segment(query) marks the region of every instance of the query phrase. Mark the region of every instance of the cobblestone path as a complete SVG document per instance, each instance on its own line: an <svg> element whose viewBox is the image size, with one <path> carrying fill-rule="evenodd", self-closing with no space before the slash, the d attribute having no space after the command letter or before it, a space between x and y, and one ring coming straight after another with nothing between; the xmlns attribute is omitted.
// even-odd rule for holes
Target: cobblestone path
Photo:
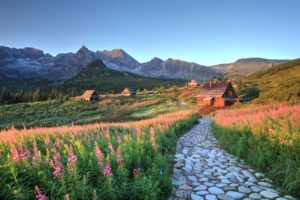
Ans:
<svg viewBox="0 0 300 200"><path fill-rule="evenodd" d="M200 200L204 199L208 200L221 199L274 199L278 200L291 199L294 197L281 195L280 191L273 187L271 179L266 178L264 174L254 170L236 157L224 151L219 145L211 131L211 119L206 117L199 120L199 124L195 125L193 129L179 139L176 150L173 180L175 187L169 200L186 199Z"/></svg>

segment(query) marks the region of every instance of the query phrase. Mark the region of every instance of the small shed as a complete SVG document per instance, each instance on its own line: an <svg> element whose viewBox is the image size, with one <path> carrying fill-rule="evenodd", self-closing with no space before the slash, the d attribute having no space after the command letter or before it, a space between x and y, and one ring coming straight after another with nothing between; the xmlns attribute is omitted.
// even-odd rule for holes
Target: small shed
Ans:
<svg viewBox="0 0 300 200"><path fill-rule="evenodd" d="M235 92L235 91L231 83L231 82L214 83L210 82L203 85L200 94L196 96L197 98L197 103L201 105L207 105L219 107L223 107L231 105L235 103L239 102L239 99Z"/></svg>
<svg viewBox="0 0 300 200"><path fill-rule="evenodd" d="M136 89L132 88L126 88L120 93L124 96L135 96L136 94Z"/></svg>
<svg viewBox="0 0 300 200"><path fill-rule="evenodd" d="M188 86L190 87L194 87L198 86L198 84L196 80L191 80L190 82L189 80Z"/></svg>
<svg viewBox="0 0 300 200"><path fill-rule="evenodd" d="M83 99L89 101L99 101L99 94L94 90L85 90L85 92L81 95L79 99Z"/></svg>

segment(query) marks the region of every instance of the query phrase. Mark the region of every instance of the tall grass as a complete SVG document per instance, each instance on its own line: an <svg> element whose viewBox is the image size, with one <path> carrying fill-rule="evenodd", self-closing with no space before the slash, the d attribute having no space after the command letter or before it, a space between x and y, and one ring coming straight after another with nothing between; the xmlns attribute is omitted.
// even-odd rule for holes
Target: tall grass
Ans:
<svg viewBox="0 0 300 200"><path fill-rule="evenodd" d="M254 108L243 108L219 111L215 114L215 123L213 127L214 132L217 138L223 147L230 152L244 159L259 169L267 173L268 176L273 179L276 184L281 186L284 192L293 194L299 197L300 195L300 118L299 105L289 106L280 104L282 105L261 106Z"/></svg>
<svg viewBox="0 0 300 200"><path fill-rule="evenodd" d="M97 199L166 199L172 188L171 180L172 164L169 157L175 150L177 138L195 123L196 117L193 113L185 111L161 116L156 118L129 124L118 123L49 128L39 128L24 130L11 130L1 132L0 159L0 199Z"/></svg>

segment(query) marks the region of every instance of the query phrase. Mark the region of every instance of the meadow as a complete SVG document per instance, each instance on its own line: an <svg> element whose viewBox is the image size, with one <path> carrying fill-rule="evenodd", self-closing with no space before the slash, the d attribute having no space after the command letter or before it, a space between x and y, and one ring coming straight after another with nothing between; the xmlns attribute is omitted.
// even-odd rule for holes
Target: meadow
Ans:
<svg viewBox="0 0 300 200"><path fill-rule="evenodd" d="M300 104L290 105L284 103L279 104L259 105L252 104L245 106L217 111L214 116L214 123L213 127L214 133L221 145L228 151L244 159L250 164L260 170L265 172L271 179L287 193L291 193L299 197L300 195Z"/></svg>
<svg viewBox="0 0 300 200"><path fill-rule="evenodd" d="M125 97L121 96L117 97L102 97L100 102L93 103L84 101L75 101L71 100L63 101L54 100L41 102L26 103L22 103L6 105L0 105L0 129L9 128L13 126L16 128L31 127L52 126L56 126L72 124L83 124L99 122L122 122L152 118L160 114L172 112L178 109L178 106L175 101L167 97L155 95L156 96L147 96L142 94L135 97Z"/></svg>
<svg viewBox="0 0 300 200"><path fill-rule="evenodd" d="M0 154L2 158L0 162L0 172L1 176L0 183L0 199L85 199L166 199L172 189L171 176L173 165L171 161L178 137L195 123L197 116L188 110L160 115L154 118L128 123L101 123L44 128L35 128L18 130L14 129L0 132Z"/></svg>

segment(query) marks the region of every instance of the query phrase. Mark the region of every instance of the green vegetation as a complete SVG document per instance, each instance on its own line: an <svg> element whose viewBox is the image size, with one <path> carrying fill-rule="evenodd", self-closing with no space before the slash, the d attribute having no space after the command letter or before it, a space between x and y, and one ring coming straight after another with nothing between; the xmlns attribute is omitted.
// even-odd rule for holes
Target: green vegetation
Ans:
<svg viewBox="0 0 300 200"><path fill-rule="evenodd" d="M92 123L101 121L110 122L120 122L145 119L157 116L157 115L174 111L178 109L176 102L169 99L169 98L161 96L152 96L140 95L142 96L130 97L103 97L100 101L95 103L84 101L75 101L71 100L65 101L60 101L54 100L42 102L24 103L5 105L0 106L0 129L8 128L13 126L16 128L21 128L25 125L26 127L45 126L52 126L67 125L72 123L77 124L81 124Z"/></svg>
<svg viewBox="0 0 300 200"><path fill-rule="evenodd" d="M71 131L59 134L42 135L38 133L21 139L12 144L1 144L0 149L0 155L5 155L0 161L0 199L33 199L37 195L51 199L96 199L96 195L99 199L150 199L167 199L172 189L171 175L173 168L172 161L177 139L195 123L198 116L188 116L178 121L164 124L168 119L159 119L159 124L151 123L146 127L141 127L125 128L109 127L109 129L99 127L92 130Z"/></svg>
<svg viewBox="0 0 300 200"><path fill-rule="evenodd" d="M273 180L276 185L281 186L284 192L300 197L300 124L299 126L300 116L299 111L300 105L292 107L286 107L280 106L271 110L265 106L261 106L261 108L252 108L231 110L226 115L226 111L218 112L215 117L215 123L213 126L213 132L223 148L229 152L241 158L261 171L263 171Z"/></svg>
<svg viewBox="0 0 300 200"><path fill-rule="evenodd" d="M242 79L241 94L246 94L249 98L257 96L257 88L260 92L259 98L255 102L262 103L266 103L272 101L282 101L299 102L300 98L300 59L298 59L293 61L282 64L263 72L257 73Z"/></svg>

